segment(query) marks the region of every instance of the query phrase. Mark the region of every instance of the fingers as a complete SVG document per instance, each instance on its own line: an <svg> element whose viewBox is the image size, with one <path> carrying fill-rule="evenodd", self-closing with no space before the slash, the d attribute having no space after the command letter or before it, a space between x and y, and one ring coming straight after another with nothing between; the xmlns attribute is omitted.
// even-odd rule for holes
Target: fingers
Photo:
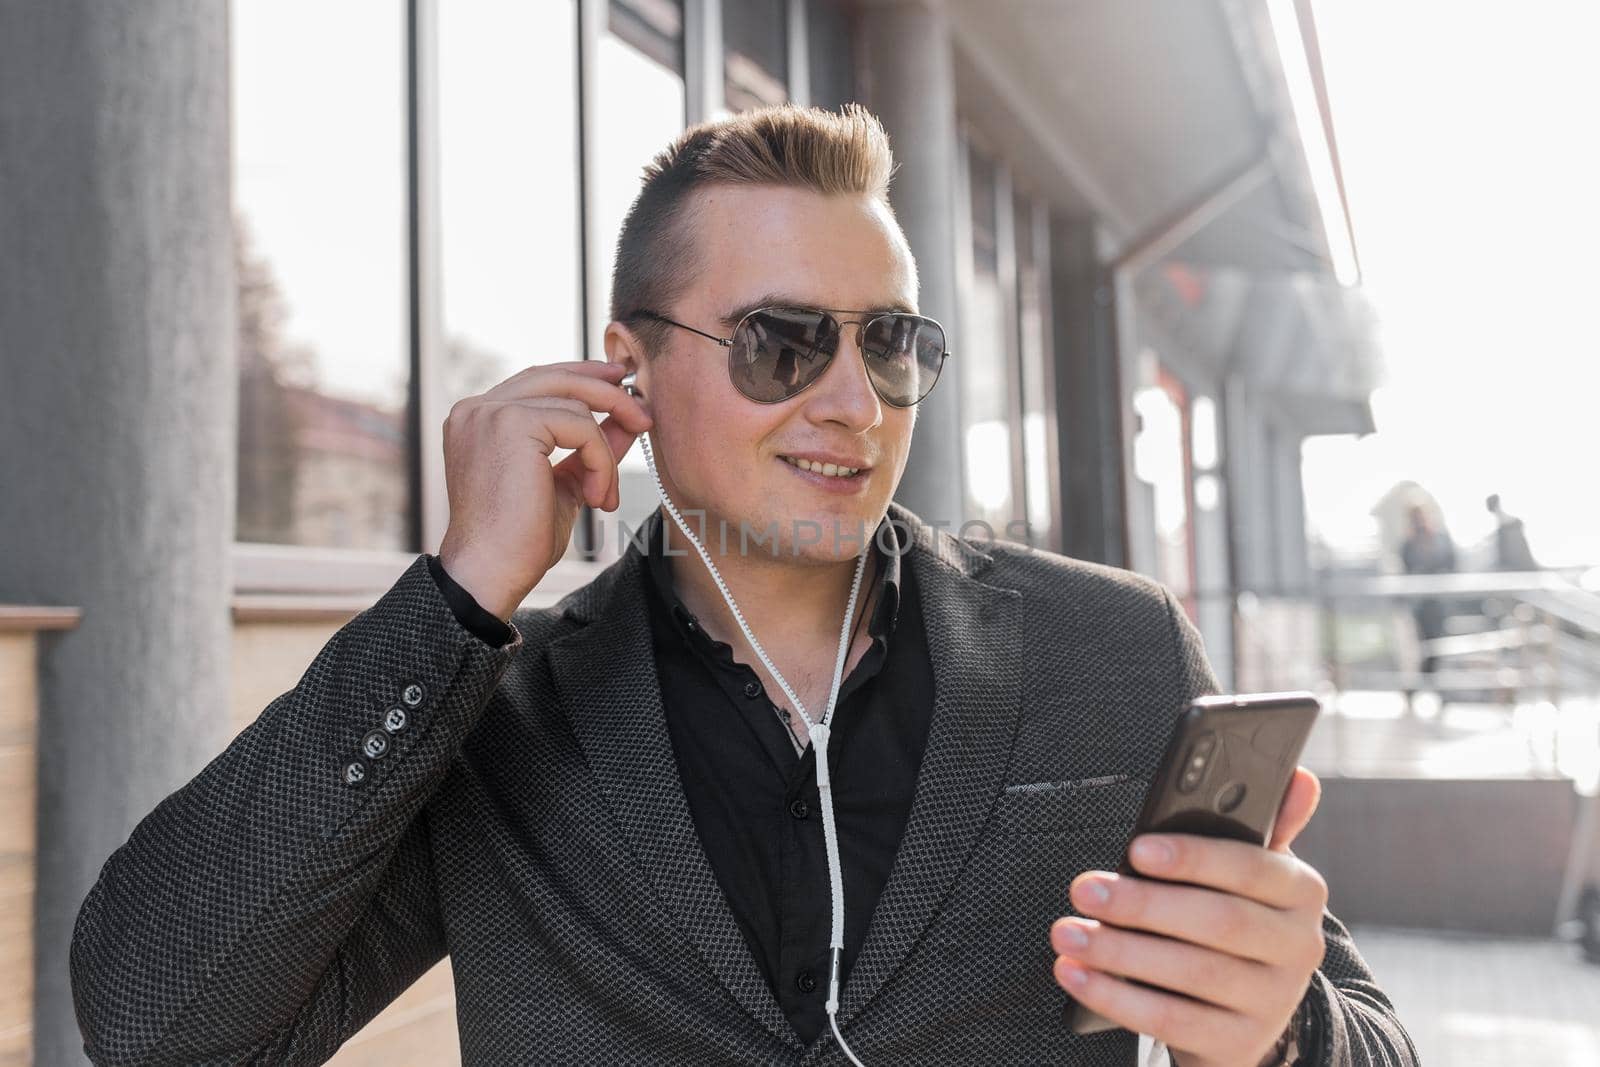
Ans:
<svg viewBox="0 0 1600 1067"><path fill-rule="evenodd" d="M1087 968L1062 956L1054 965L1055 978L1076 1000L1135 1033L1148 1034L1173 1048L1202 1053L1225 1048L1234 1034L1250 1021L1235 1011L1159 990L1138 986L1116 976Z"/></svg>
<svg viewBox="0 0 1600 1067"><path fill-rule="evenodd" d="M1167 938L1122 929L1090 920L1069 917L1057 920L1051 930L1051 943L1056 952L1094 969L1154 984L1226 1008L1243 1011L1274 998L1274 980L1278 972L1264 964Z"/></svg>
<svg viewBox="0 0 1600 1067"><path fill-rule="evenodd" d="M611 496L618 476L615 460L605 439L590 412L579 413L556 407L537 408L524 404L507 405L535 416L528 421L528 436L537 441L547 456L558 447L572 449L582 468L569 467L564 473L580 482L583 500L592 507L598 507ZM557 467L567 467L565 461Z"/></svg>
<svg viewBox="0 0 1600 1067"><path fill-rule="evenodd" d="M521 395L530 379L546 378L552 373L577 375L610 382L619 381L626 371L622 364L599 360L573 360L554 363L530 365L512 375L483 394L487 398L503 399L505 394Z"/></svg>
<svg viewBox="0 0 1600 1067"><path fill-rule="evenodd" d="M550 436L545 447L575 448L575 453L554 466L558 480L579 490L586 504L611 511L620 505L616 465L638 435L653 427L653 419L640 400L615 385L627 371L622 364L594 361L575 361L526 368L487 392L462 402L478 405L509 404L541 411L559 410L585 419L594 427L593 413L609 412L594 434L582 430L581 436L588 449L570 442L579 429L562 421L562 436ZM597 467L603 457L610 459L603 474Z"/></svg>
<svg viewBox="0 0 1600 1067"><path fill-rule="evenodd" d="M1319 804L1322 791L1320 781L1315 774L1301 765L1296 771L1280 807L1268 847L1273 850L1285 850L1309 822Z"/></svg>
<svg viewBox="0 0 1600 1067"><path fill-rule="evenodd" d="M1139 835L1132 843L1128 858L1137 872L1162 879L1208 887L1281 909L1309 908L1320 911L1327 898L1327 885L1313 868L1291 855L1262 848L1256 844L1177 833Z"/></svg>
<svg viewBox="0 0 1600 1067"><path fill-rule="evenodd" d="M1247 959L1280 964L1287 948L1302 940L1298 914L1280 910L1241 897L1201 887L1172 884L1094 870L1075 878L1069 894L1079 913L1121 927L1165 935Z"/></svg>
<svg viewBox="0 0 1600 1067"><path fill-rule="evenodd" d="M650 426L650 416L639 399L628 394L615 383L626 373L622 364L580 361L527 368L481 395L483 401L515 401L557 396L579 400L595 412L610 412L636 433Z"/></svg>
<svg viewBox="0 0 1600 1067"><path fill-rule="evenodd" d="M592 409L581 401L568 397L553 395L538 395L527 399L511 401L502 401L498 403L514 403L526 407L538 409L543 408L566 410L575 414L593 417Z"/></svg>
<svg viewBox="0 0 1600 1067"><path fill-rule="evenodd" d="M598 427L614 460L619 462L640 434L622 428L615 416L608 416ZM556 474L576 481L581 477L584 467L584 460L581 454L574 453L555 466ZM618 485L614 485L599 506L601 510L614 511L620 504Z"/></svg>

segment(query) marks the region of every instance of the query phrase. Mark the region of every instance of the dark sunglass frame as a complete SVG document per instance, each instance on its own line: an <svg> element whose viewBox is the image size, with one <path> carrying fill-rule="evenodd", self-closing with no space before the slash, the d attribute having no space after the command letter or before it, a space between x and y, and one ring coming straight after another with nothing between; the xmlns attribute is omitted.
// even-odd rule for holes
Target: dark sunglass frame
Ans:
<svg viewBox="0 0 1600 1067"><path fill-rule="evenodd" d="M801 312L807 314L819 314L831 321L841 336L844 325L857 325L857 348L865 363L866 355L861 343L871 325L879 319L910 319L933 324L947 344L948 335L941 323L930 317L904 312L877 312L866 310L829 309L792 305L771 305L751 310L741 317L730 338L720 337L672 319L651 310L639 310L626 317L648 319L685 329L715 342L725 348L734 348L742 331L753 317L768 312ZM946 346L940 353L939 363L927 387L917 399L907 403L901 403L885 395L871 373L870 363L868 378L874 390L884 402L896 407L908 408L914 406L929 395L941 376L944 363L953 354ZM730 378L742 394L756 403L782 403L798 395L820 378L839 350L836 345L821 369L801 387L784 396L769 400L751 396L741 387L730 362ZM864 319L841 320L835 317L834 313L869 316Z"/></svg>

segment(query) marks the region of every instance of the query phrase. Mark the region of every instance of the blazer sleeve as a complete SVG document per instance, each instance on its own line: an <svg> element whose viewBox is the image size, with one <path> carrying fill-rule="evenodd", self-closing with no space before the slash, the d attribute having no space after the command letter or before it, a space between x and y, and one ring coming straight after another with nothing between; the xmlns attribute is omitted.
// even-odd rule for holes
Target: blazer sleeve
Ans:
<svg viewBox="0 0 1600 1067"><path fill-rule="evenodd" d="M1298 1062L1319 1067L1416 1067L1420 1062L1415 1048L1397 1016L1393 1004L1381 990L1344 924L1324 907L1321 923L1326 945L1323 961L1314 973L1306 995L1312 1021ZM1206 658L1200 634L1170 593L1164 590L1182 683L1188 697L1217 693L1220 688Z"/></svg>
<svg viewBox="0 0 1600 1067"><path fill-rule="evenodd" d="M519 631L505 647L493 647L461 626L420 555L387 593L335 633L292 689L277 698L193 779L160 802L108 858L78 912L69 958L72 994L86 1054L98 1065L321 1063L445 953L424 805L440 784L522 641Z"/></svg>

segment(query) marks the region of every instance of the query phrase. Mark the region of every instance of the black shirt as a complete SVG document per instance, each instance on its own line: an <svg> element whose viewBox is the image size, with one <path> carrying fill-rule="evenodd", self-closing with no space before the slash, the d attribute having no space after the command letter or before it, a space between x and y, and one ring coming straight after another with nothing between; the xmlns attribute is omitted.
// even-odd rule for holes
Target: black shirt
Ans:
<svg viewBox="0 0 1600 1067"><path fill-rule="evenodd" d="M709 637L672 588L672 567L705 566L674 525L668 542L674 558L664 556L662 534L667 526L658 510L644 528L647 588L658 677L678 771L702 846L752 952L801 1040L809 1044L825 1030L831 900L813 753L796 754L781 713L786 700L772 701L752 667L734 659L730 645ZM880 596L867 625L873 644L841 683L829 748L846 909L842 979L847 981L904 832L931 720L933 677L914 578L901 561L905 532L886 520L875 535L860 598L875 583ZM499 632L470 610L474 607L510 636L509 626L483 609L430 558L430 568L463 625L490 643ZM781 647L782 633L757 636L770 651Z"/></svg>

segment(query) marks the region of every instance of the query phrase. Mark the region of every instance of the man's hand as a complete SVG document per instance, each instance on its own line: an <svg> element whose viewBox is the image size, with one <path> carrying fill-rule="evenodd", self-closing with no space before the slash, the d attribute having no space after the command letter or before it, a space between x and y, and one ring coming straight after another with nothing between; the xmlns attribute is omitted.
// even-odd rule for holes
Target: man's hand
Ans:
<svg viewBox="0 0 1600 1067"><path fill-rule="evenodd" d="M1084 918L1062 917L1051 926L1055 980L1079 1001L1126 1028L1164 1042L1177 1067L1256 1067L1278 1044L1325 953L1321 917L1327 898L1327 885L1317 871L1293 855L1288 846L1309 821L1320 797L1320 783L1312 771L1299 767L1285 796L1268 848L1188 834L1144 834L1134 840L1130 859L1135 869L1151 878L1121 877L1108 871L1086 871L1073 881L1070 899ZM1122 979L1131 977L1163 988L1150 990Z"/></svg>
<svg viewBox="0 0 1600 1067"><path fill-rule="evenodd" d="M638 398L627 395L618 383L628 369L620 363L578 360L527 367L484 393L457 400L444 423L444 459L450 519L437 554L447 573L487 610L506 622L527 594L565 554L581 504L613 512L620 504L618 462L638 435L652 427L652 419ZM573 452L554 464L551 455L562 448ZM609 411L609 417L597 425L594 414Z"/></svg>

